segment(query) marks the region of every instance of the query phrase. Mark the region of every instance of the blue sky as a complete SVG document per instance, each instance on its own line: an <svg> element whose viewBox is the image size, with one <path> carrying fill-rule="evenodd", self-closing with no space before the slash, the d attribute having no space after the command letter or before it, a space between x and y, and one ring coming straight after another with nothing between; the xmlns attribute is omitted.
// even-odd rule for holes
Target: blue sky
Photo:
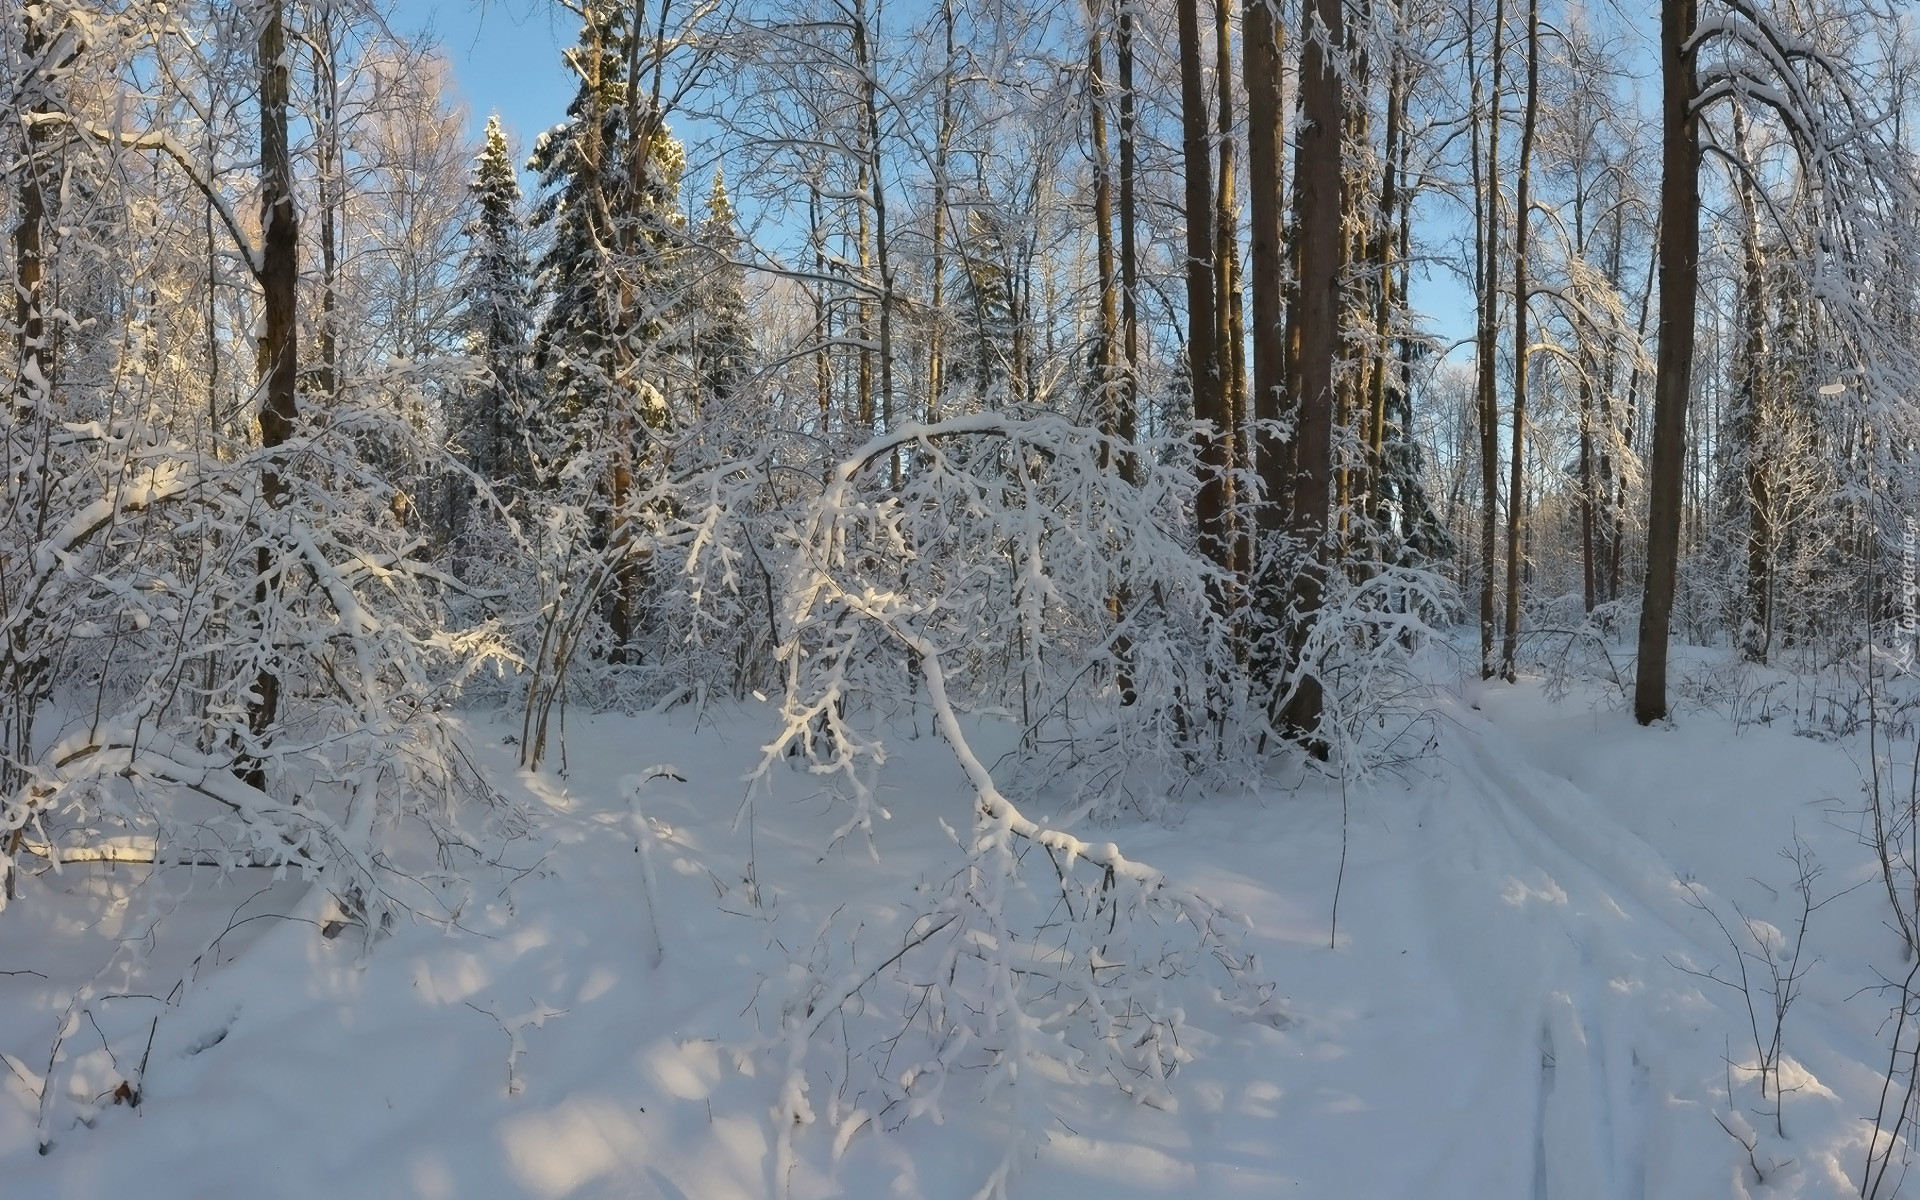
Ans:
<svg viewBox="0 0 1920 1200"><path fill-rule="evenodd" d="M575 86L560 57L562 49L576 41L578 20L553 0L398 0L393 27L406 34L430 29L452 67L461 100L468 106L471 130L477 138L491 112L499 113L522 165L537 134L561 122ZM1411 299L1443 337L1465 337L1472 331L1471 300L1467 291L1443 270L1426 277L1417 271ZM1462 349L1455 356L1470 358L1471 351ZM528 177L522 184L531 189L534 182Z"/></svg>
<svg viewBox="0 0 1920 1200"><path fill-rule="evenodd" d="M560 59L561 49L575 42L578 20L551 0L399 0L393 26L406 34L430 29L453 68L461 100L467 105L474 134L481 132L490 113L498 111L523 160L537 134L560 122L575 89Z"/></svg>

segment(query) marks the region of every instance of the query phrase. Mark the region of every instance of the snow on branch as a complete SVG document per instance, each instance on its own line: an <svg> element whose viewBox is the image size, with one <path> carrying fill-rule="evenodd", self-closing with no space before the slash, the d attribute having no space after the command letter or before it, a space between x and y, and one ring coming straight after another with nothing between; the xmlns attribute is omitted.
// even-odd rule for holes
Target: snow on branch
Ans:
<svg viewBox="0 0 1920 1200"><path fill-rule="evenodd" d="M252 274L258 278L264 268L264 261L224 197L187 148L170 134L162 130L131 132L86 123L65 112L26 112L21 118L29 125L65 126L95 140L134 150L157 150L164 153L180 167L191 184L219 216L222 224Z"/></svg>
<svg viewBox="0 0 1920 1200"><path fill-rule="evenodd" d="M1184 1033L1192 1004L1212 1004L1231 1017L1280 1021L1237 916L1119 849L1031 819L1008 797L970 741L955 681L965 679L973 703L994 698L984 656L1000 656L1031 697L1072 697L1089 723L1128 730L1139 747L1181 689L1206 686L1181 670L1207 655L1206 643L1179 627L1183 613L1204 613L1210 565L1187 549L1166 471L1131 485L1107 465L1120 453L1148 454L1056 416L982 413L896 430L868 441L834 466L818 496L791 517L781 660L788 677L782 730L765 749L756 780L795 752L810 771L837 779L855 810L834 840L862 831L874 847L874 770L886 761L885 742L859 714L877 692L926 708L971 786L967 833L947 827L962 857L944 886L911 907L892 946L860 946L860 931L829 922L810 958L781 987L777 1037L787 1071L773 1112L778 1176L792 1164L795 1132L816 1121L810 1079L825 1071L837 1148L861 1126L939 1117L947 1087L959 1080L1012 1106L1022 1146L1043 1135L1062 1088L1108 1086L1145 1104L1175 1107L1171 1079L1191 1055ZM1131 591L1143 600L1132 624L1134 659L1116 664L1114 598ZM1114 678L1125 669L1181 682L1123 705ZM910 455L915 468L897 491L877 466L893 455Z"/></svg>

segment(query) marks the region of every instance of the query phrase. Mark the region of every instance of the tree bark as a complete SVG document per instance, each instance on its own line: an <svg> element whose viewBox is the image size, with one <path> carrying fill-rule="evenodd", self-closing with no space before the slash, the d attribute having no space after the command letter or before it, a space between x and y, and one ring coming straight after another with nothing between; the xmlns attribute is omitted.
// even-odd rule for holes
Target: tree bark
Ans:
<svg viewBox="0 0 1920 1200"><path fill-rule="evenodd" d="M1120 378L1120 329L1113 230L1113 184L1106 115L1106 83L1100 7L1097 1L1087 7L1090 140L1093 160L1094 212L1100 324L1094 362L1098 428L1105 439L1131 442L1132 430L1122 433L1127 388ZM1114 641L1115 686L1122 704L1131 707L1138 699L1132 676L1132 639L1121 633ZM1107 604L1110 619L1119 627L1132 605L1129 590L1122 584L1110 593ZM1131 452L1123 450L1115 457L1110 441L1101 448L1102 469L1119 470L1130 483Z"/></svg>
<svg viewBox="0 0 1920 1200"><path fill-rule="evenodd" d="M820 189L817 180L810 180L808 188L810 240L814 250L814 281L808 286L814 307L816 348L814 355L815 384L819 418L817 434L823 442L831 436L832 374L829 348L832 341L832 313L826 293L826 281L829 270L825 252L825 234L822 228Z"/></svg>
<svg viewBox="0 0 1920 1200"><path fill-rule="evenodd" d="M637 659L640 572L628 551L634 474L638 361L635 344L639 336L637 314L641 304L633 287L633 263L644 247L644 234L638 225L644 206L651 133L640 77L641 14L637 11L627 29L623 57L627 176L622 197L605 197L603 207L620 218L610 240L622 257L615 267L619 280L616 294L618 309L612 316L616 370L614 439L609 484L610 525L608 543L618 557L612 571L609 630L613 643L609 661L622 664ZM598 153L588 167L598 179L602 168ZM595 110L586 117L598 128L601 115ZM604 55L595 52L596 71Z"/></svg>
<svg viewBox="0 0 1920 1200"><path fill-rule="evenodd" d="M1744 268L1740 309L1743 337L1736 368L1737 414L1735 429L1743 471L1748 524L1744 624L1740 634L1742 652L1751 660L1765 665L1770 654L1772 530L1771 464L1763 440L1766 434L1762 375L1766 358L1765 259L1760 242L1757 207L1751 180L1742 172L1736 182L1741 200ZM1744 119L1737 105L1734 110L1735 154L1747 162Z"/></svg>
<svg viewBox="0 0 1920 1200"><path fill-rule="evenodd" d="M1297 325L1301 387L1295 437L1290 531L1302 557L1293 579L1287 638L1290 697L1278 717L1289 733L1303 739L1314 754L1324 758L1328 746L1319 735L1323 708L1323 688L1305 651L1324 599L1337 365L1341 348L1339 321L1346 240L1342 235L1342 135L1346 126L1344 86L1334 57L1345 49L1342 0L1309 0L1300 75L1302 119L1296 139L1295 190L1298 214L1299 288Z"/></svg>
<svg viewBox="0 0 1920 1200"><path fill-rule="evenodd" d="M867 184L867 200L872 205L874 229L874 260L879 280L877 340L879 403L878 419L882 427L892 430L894 422L894 394L892 333L893 315L893 281L890 257L887 202L881 160L877 64L874 60L864 0L854 0L854 55L861 74L861 90L864 125L862 139L866 155L862 168ZM874 403L870 393L874 383L870 353L863 348L862 368L866 426L874 428ZM897 490L902 484L901 456L896 452L888 454L890 485ZM862 210L862 266L866 265L866 218Z"/></svg>
<svg viewBox="0 0 1920 1200"><path fill-rule="evenodd" d="M1116 38L1116 65L1119 89L1119 265L1121 280L1121 319L1124 342L1124 376L1115 419L1115 433L1130 445L1137 437L1139 375L1138 261L1137 240L1137 121L1134 76L1132 0L1120 0ZM1129 451L1122 459L1121 476L1127 483L1139 483L1137 455Z"/></svg>
<svg viewBox="0 0 1920 1200"><path fill-rule="evenodd" d="M954 119L953 104L953 87L957 61L954 0L942 0L941 9L945 33L946 61L941 83L941 102L938 128L936 132L931 240L931 282L926 419L930 424L940 419L944 383L945 283L946 262L945 241L948 219L948 168Z"/></svg>
<svg viewBox="0 0 1920 1200"><path fill-rule="evenodd" d="M1103 436L1118 437L1118 406L1117 367L1120 341L1113 222L1113 185L1105 107L1106 97L1104 52L1098 8L1088 9L1088 82L1089 130L1093 167L1093 214L1095 227L1099 330L1093 358L1095 380L1097 420ZM1103 465L1112 465L1103 451Z"/></svg>
<svg viewBox="0 0 1920 1200"><path fill-rule="evenodd" d="M1231 0L1215 0L1215 74L1217 101L1218 182L1215 191L1214 251L1220 383L1220 441L1218 469L1222 472L1222 535L1228 542L1226 563L1239 587L1245 583L1250 557L1239 497L1239 469L1246 462L1243 448L1247 386L1244 329L1245 317L1239 278L1239 245L1236 206L1236 163L1232 96L1234 75L1231 40Z"/></svg>
<svg viewBox="0 0 1920 1200"><path fill-rule="evenodd" d="M1697 0L1664 0L1661 12L1663 147L1658 271L1660 283L1657 356L1648 491L1647 567L1638 639L1635 716L1642 725L1667 717L1667 661L1672 609L1676 591L1680 527L1683 506L1687 411L1691 382L1698 272L1700 195L1698 173L1701 142L1693 106L1698 97L1697 73L1688 42L1696 27Z"/></svg>
<svg viewBox="0 0 1920 1200"><path fill-rule="evenodd" d="M1282 160L1284 109L1280 26L1271 0L1244 0L1242 37L1243 65L1248 108L1249 275L1252 327L1251 406L1255 422L1275 422L1284 414L1286 361L1283 313L1285 281L1282 217ZM1264 492L1258 523L1262 535L1283 529L1291 480L1284 474L1285 448L1280 436L1264 428L1254 439L1254 458Z"/></svg>
<svg viewBox="0 0 1920 1200"><path fill-rule="evenodd" d="M297 398L298 339L297 320L298 240L288 113L290 93L283 6L278 0L269 5L259 38L262 251L258 274L263 292L264 321L256 365L264 388L258 424L262 447L270 450L287 442L298 419ZM268 743L277 714L282 681L269 665L259 670L248 712L248 726L257 747ZM276 583L270 550L263 546L258 553L259 580L254 596L264 638L268 625L267 610ZM263 471L263 490L270 505L278 506L286 497L276 459L270 456ZM266 788L265 765L250 753L241 759L240 776L255 788Z"/></svg>
<svg viewBox="0 0 1920 1200"><path fill-rule="evenodd" d="M1363 447L1368 436L1365 425L1373 362L1366 346L1366 328L1374 316L1366 280L1343 276L1339 324L1342 345L1340 360L1345 369L1336 371L1335 428ZM1335 525L1334 557L1343 563L1351 560L1350 536L1352 532L1356 496L1366 488L1366 465L1345 445L1335 452L1333 514ZM1344 263L1368 263L1374 248L1367 236L1367 218L1362 212L1362 196L1368 182L1359 171L1342 169L1340 202ZM1371 107L1364 102L1344 107L1344 141L1355 146L1371 146ZM1357 97L1372 95L1371 47L1357 43L1349 60L1347 85Z"/></svg>
<svg viewBox="0 0 1920 1200"><path fill-rule="evenodd" d="M1538 111L1538 62L1539 0L1529 0L1527 23L1527 89L1519 153L1514 244L1514 321L1515 357L1512 410L1511 471L1508 502L1505 624L1500 674L1511 683L1516 679L1523 558L1522 540L1525 527L1524 459L1530 342L1529 317L1530 285L1528 255L1529 249L1531 162Z"/></svg>
<svg viewBox="0 0 1920 1200"><path fill-rule="evenodd" d="M314 99L319 110L315 124L315 148L318 159L315 183L320 221L319 240L322 260L320 310L316 329L320 362L316 378L318 393L330 401L338 393L336 295L338 244L337 213L343 199L340 156L337 47L331 9L317 13L316 30L308 36L314 51L313 71Z"/></svg>
<svg viewBox="0 0 1920 1200"><path fill-rule="evenodd" d="M1499 200L1499 144L1504 44L1504 0L1495 0L1490 62L1491 96L1486 102L1488 128L1484 178L1477 149L1474 156L1476 199L1476 244L1480 270L1479 323L1476 339L1476 388L1482 476L1480 614L1481 677L1490 679L1494 672L1497 519L1499 496L1499 450L1498 405L1496 391L1500 239ZM1478 72L1473 73L1474 109L1477 115L1481 102ZM1476 114L1474 129L1476 143L1479 128Z"/></svg>
<svg viewBox="0 0 1920 1200"><path fill-rule="evenodd" d="M45 160L49 126L32 120L24 128L25 160L18 166L18 218L14 234L17 370L14 385L13 405L17 420L29 419L48 400L53 370L53 351L44 316L45 234L48 221L46 177L49 167ZM22 55L30 65L49 53L51 39L41 9L25 8L21 19L25 22ZM37 116L54 111L45 93L48 73L44 66L33 70L28 87L41 92L30 108Z"/></svg>
<svg viewBox="0 0 1920 1200"><path fill-rule="evenodd" d="M1385 437L1389 380L1397 366L1391 335L1395 300L1394 283L1397 210L1400 206L1398 167L1404 153L1407 70L1405 51L1396 41L1390 49L1381 185L1373 259L1377 282L1372 371L1366 424L1369 483L1368 533L1377 547L1384 548L1389 518L1385 477Z"/></svg>
<svg viewBox="0 0 1920 1200"><path fill-rule="evenodd" d="M867 118L867 80L861 82L861 114L858 137L859 155L855 190L856 226L856 255L859 271L857 371L856 378L856 423L868 437L876 431L874 329L874 306L871 287L872 249L869 208L875 152L870 137L871 124ZM851 10L850 49L856 68L864 76L870 76L866 14L863 0L855 0Z"/></svg>
<svg viewBox="0 0 1920 1200"><path fill-rule="evenodd" d="M1226 522L1226 422L1218 347L1213 179L1209 115L1203 89L1198 0L1179 0L1177 7L1181 85L1187 257L1186 282L1189 369L1194 420L1205 428L1197 434L1200 477L1194 506L1200 549L1223 568L1232 565ZM1215 588L1214 605L1223 615L1229 605L1226 592Z"/></svg>
<svg viewBox="0 0 1920 1200"><path fill-rule="evenodd" d="M1639 361L1640 349L1645 345L1649 320L1653 313L1654 287L1656 281L1659 234L1656 228L1654 253L1656 261L1650 262L1643 287L1633 347L1634 363L1630 370L1624 407L1618 427L1623 446L1630 449L1638 430L1641 386L1644 374ZM1611 497L1610 533L1607 550L1608 599L1617 600L1621 595L1626 531L1626 479L1623 467L1616 471Z"/></svg>

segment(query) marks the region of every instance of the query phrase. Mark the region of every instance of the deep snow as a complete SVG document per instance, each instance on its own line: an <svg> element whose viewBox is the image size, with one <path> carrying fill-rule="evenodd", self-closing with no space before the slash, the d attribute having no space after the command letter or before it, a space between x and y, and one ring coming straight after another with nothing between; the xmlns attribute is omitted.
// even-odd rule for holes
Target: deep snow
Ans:
<svg viewBox="0 0 1920 1200"><path fill-rule="evenodd" d="M667 1197L971 1197L1014 1145L1012 1197L1702 1198L1856 1195L1891 1035L1882 977L1907 973L1860 817L1864 739L1829 742L1694 711L1668 729L1640 729L1598 690L1549 701L1536 681L1436 699L1427 756L1345 789L1347 849L1335 944L1328 946L1344 819L1339 781L1276 779L1264 794L1193 798L1171 824L1117 824L1096 834L1242 915L1278 999L1261 1020L1231 1016L1191 983L1186 1050L1170 1109L1137 1104L1108 1087L1029 1076L1040 1106L1014 1111L947 1088L944 1119L835 1124L823 1074L811 1086L821 1121L793 1133L794 1168L779 1170L774 1123L785 1068L769 997L832 920L874 948L898 938L922 885L951 871L959 852L939 821L965 826L972 793L943 741L897 728L879 782L878 863L856 837L826 848L846 813L814 778L783 766L735 826L771 708L569 719L567 776L515 772L506 720L464 718L485 767L535 807L533 835L508 847L451 930L403 920L389 937L321 936L318 895L245 868L219 887L211 871L75 865L34 877L0 924L0 1195L14 1197ZM1759 1091L1754 1035L1736 979L1734 940L1760 955L1791 946L1800 906L1787 849L1798 834L1820 865L1799 997L1784 1020L1784 1139ZM662 762L684 775L640 787L636 813L620 780ZM1768 970L1748 961L1764 1040L1771 1032ZM138 1109L112 1102L120 1080L144 1082ZM37 1093L63 1026L43 1125Z"/></svg>

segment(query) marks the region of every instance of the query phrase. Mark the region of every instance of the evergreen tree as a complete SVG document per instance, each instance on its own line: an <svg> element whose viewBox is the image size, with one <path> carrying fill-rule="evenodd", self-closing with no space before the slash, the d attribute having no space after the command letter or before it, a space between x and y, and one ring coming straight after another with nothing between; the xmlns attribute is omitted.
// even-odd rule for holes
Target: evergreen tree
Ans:
<svg viewBox="0 0 1920 1200"><path fill-rule="evenodd" d="M588 0L579 44L568 55L581 83L564 123L540 136L530 161L545 193L531 219L552 232L536 274L546 306L535 341L535 366L547 375L548 397L535 419L536 452L554 466L598 440L593 431L609 413L635 411L651 432L663 432L671 424L655 383L663 334L670 329L685 290L683 254L686 228L673 206L684 167L684 152L630 78L632 31L625 6L605 0Z"/></svg>
<svg viewBox="0 0 1920 1200"><path fill-rule="evenodd" d="M675 207L685 156L641 82L642 44L624 5L607 0L587 0L579 43L568 56L581 85L562 124L541 137L530 160L545 190L533 220L551 231L537 277L547 304L535 341L535 367L545 375L544 401L531 413L530 438L544 485L568 493L586 517L585 539L601 563L578 582L604 601L606 657L616 663L643 662L642 627L651 579L642 542L665 515L655 488L676 421L661 388L686 355L669 341L680 334L688 290L688 224Z"/></svg>
<svg viewBox="0 0 1920 1200"><path fill-rule="evenodd" d="M733 394L750 369L754 351L744 287L745 273L737 260L743 241L721 171L716 170L707 206L708 215L697 235L702 275L694 284L689 304L687 339L692 353L695 382L702 400L723 400Z"/></svg>
<svg viewBox="0 0 1920 1200"><path fill-rule="evenodd" d="M961 265L962 310L966 313L964 334L953 353L950 369L952 382L959 387L972 386L995 407L1009 395L1018 392L1024 356L1021 322L1016 236L983 188L968 213L958 248Z"/></svg>
<svg viewBox="0 0 1920 1200"><path fill-rule="evenodd" d="M530 482L524 426L525 409L535 390L529 377L527 341L531 323L532 284L521 214L522 193L497 115L490 117L470 187L477 212L467 229L469 245L462 278L469 353L487 366L486 380L456 398L460 408L448 423L469 464L476 473L499 485Z"/></svg>

